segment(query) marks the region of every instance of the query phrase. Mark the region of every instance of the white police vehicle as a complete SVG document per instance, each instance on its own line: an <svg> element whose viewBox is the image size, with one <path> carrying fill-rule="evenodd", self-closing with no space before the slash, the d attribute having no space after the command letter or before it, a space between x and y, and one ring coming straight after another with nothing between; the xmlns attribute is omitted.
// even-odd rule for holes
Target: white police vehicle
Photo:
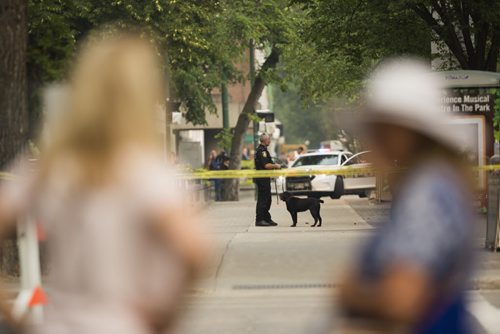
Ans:
<svg viewBox="0 0 500 334"><path fill-rule="evenodd" d="M376 180L374 175L360 173L346 176L331 174L319 174L307 176L289 177L281 177L277 179L278 192L288 191L296 195L304 195L312 197L323 197L328 196L335 199L348 194L356 194L361 197L365 197L376 188ZM290 169L307 170L311 170L340 171L349 167L361 168L371 166L367 161L369 152L367 151L356 154L345 151L335 151L327 152L320 151L301 155L291 164Z"/></svg>

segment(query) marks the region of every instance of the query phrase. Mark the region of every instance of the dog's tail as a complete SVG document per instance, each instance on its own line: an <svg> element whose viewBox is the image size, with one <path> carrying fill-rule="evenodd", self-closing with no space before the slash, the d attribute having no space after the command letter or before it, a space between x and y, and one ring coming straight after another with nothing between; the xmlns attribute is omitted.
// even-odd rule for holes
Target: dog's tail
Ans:
<svg viewBox="0 0 500 334"><path fill-rule="evenodd" d="M320 203L324 203L324 201L320 199L319 201Z"/></svg>

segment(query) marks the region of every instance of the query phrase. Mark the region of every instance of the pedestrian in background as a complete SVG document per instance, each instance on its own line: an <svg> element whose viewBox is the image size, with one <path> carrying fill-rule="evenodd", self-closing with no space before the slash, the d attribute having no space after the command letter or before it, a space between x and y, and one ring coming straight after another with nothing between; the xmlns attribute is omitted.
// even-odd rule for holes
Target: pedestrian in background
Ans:
<svg viewBox="0 0 500 334"><path fill-rule="evenodd" d="M221 151L215 158L213 161L212 166L212 170L216 170L221 171L228 170L229 164L229 158L226 153L225 151ZM223 179L214 179L215 199L217 201L222 201L223 199Z"/></svg>
<svg viewBox="0 0 500 334"><path fill-rule="evenodd" d="M217 156L217 151L215 150L211 150L209 156L208 160L206 165L208 170L215 170L217 169L215 165L215 161Z"/></svg>
<svg viewBox="0 0 500 334"><path fill-rule="evenodd" d="M294 160L295 160L303 154L305 153L304 150L305 149L301 146L300 145L296 151L295 150Z"/></svg>
<svg viewBox="0 0 500 334"><path fill-rule="evenodd" d="M340 290L340 306L350 318L349 324L351 328L367 327L381 332L436 333L471 333L467 323L465 290L472 270L472 215L469 179L458 151L458 142L452 132L446 129L452 117L440 110L441 85L425 65L415 60L397 59L383 64L374 72L368 83L361 133L369 147L374 153L374 166L377 171L392 172L389 181L393 196L390 220L377 230L363 247L357 261L343 279Z"/></svg>
<svg viewBox="0 0 500 334"><path fill-rule="evenodd" d="M220 167L218 168L221 170L228 170L229 168L229 163L230 159L226 152L225 151L221 151L219 155L217 156L217 160Z"/></svg>
<svg viewBox="0 0 500 334"><path fill-rule="evenodd" d="M134 34L108 35L93 35L82 47L69 83L69 98L63 114L43 147L39 164L29 177L19 177L17 181L3 186L0 193L0 218L2 225L14 220L17 216L29 214L44 222L47 235L50 276L48 280L49 302L43 327L34 329L36 333L59 334L87 334L106 333L137 334L160 333L169 327L175 319L181 298L191 279L203 264L207 251L207 242L194 209L177 186L173 171L165 166L156 122L159 103L164 102L163 73L155 46L147 39Z"/></svg>
<svg viewBox="0 0 500 334"><path fill-rule="evenodd" d="M271 178L256 178L255 182L257 189L256 217L255 222L256 226L275 226L278 224L273 221L269 211L272 203L271 192ZM270 143L270 136L264 133L259 138L260 145L258 147L255 154L255 166L256 170L266 170L281 169L280 165L274 163L267 149Z"/></svg>
<svg viewBox="0 0 500 334"><path fill-rule="evenodd" d="M218 155L216 150L212 150L210 153L209 158L207 162L207 166L210 171L216 171L221 170L221 162L222 161L218 160ZM221 186L221 180L219 179L211 179L212 184L213 182L213 186L215 197L215 201L219 201L222 199Z"/></svg>
<svg viewBox="0 0 500 334"><path fill-rule="evenodd" d="M295 152L289 152L287 155L286 159L289 167L290 166L291 166L294 161L296 160L295 156Z"/></svg>
<svg viewBox="0 0 500 334"><path fill-rule="evenodd" d="M248 148L244 147L242 150L242 160L247 161L250 159L249 155Z"/></svg>

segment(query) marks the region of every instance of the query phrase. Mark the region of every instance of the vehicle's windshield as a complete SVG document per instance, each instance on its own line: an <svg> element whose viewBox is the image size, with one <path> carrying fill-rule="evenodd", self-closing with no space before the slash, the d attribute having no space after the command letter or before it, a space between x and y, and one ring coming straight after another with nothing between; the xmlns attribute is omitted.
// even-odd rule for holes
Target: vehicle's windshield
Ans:
<svg viewBox="0 0 500 334"><path fill-rule="evenodd" d="M335 154L331 154L327 155L318 155L304 156L299 158L293 165L293 167L307 166L312 165L338 165L338 160L339 156Z"/></svg>

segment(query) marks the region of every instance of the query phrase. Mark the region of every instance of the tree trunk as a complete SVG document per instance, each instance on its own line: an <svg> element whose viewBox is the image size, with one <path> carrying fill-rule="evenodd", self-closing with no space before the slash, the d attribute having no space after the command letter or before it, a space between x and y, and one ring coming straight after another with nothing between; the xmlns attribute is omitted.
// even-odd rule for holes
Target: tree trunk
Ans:
<svg viewBox="0 0 500 334"><path fill-rule="evenodd" d="M275 48L273 48L272 52L267 58L255 79L248 97L242 110L238 118L237 123L233 131L233 135L231 143L230 157L229 170L237 170L241 169L242 141L244 135L251 121L252 115L255 115L255 107L265 87L266 83L262 75L264 73L268 70L275 67L279 60L279 51ZM224 201L235 201L239 200L239 179L228 179L223 181L222 185L223 189L222 194Z"/></svg>
<svg viewBox="0 0 500 334"><path fill-rule="evenodd" d="M485 66L484 70L496 72L497 70L498 57L500 45L500 30L496 27L493 28L491 43L489 51L487 57L486 56Z"/></svg>
<svg viewBox="0 0 500 334"><path fill-rule="evenodd" d="M459 2L454 3L454 6L450 6L445 2L441 2L436 0L432 0L430 6L424 2L419 2L409 5L414 11L437 35L443 41L459 63L461 68L465 70L497 71L497 66L498 54L500 46L500 33L498 28L485 20L479 13L472 11L470 7L465 3L461 6ZM471 31L475 31L474 42L471 37ZM457 34L458 30L462 32L462 38ZM469 17L472 17L473 23L469 22ZM471 23L476 28L472 29ZM435 14L439 16L438 20Z"/></svg>
<svg viewBox="0 0 500 334"><path fill-rule="evenodd" d="M12 160L24 146L28 132L27 89L26 85L27 15L27 0L0 0L0 129L0 170L4 169L8 162ZM17 254L17 247L14 236L0 245L0 269L7 274L17 274L19 265Z"/></svg>
<svg viewBox="0 0 500 334"><path fill-rule="evenodd" d="M28 131L27 91L26 86L27 12L27 1L19 0L0 0L0 114L0 168L4 168L6 164L14 158L24 145Z"/></svg>

